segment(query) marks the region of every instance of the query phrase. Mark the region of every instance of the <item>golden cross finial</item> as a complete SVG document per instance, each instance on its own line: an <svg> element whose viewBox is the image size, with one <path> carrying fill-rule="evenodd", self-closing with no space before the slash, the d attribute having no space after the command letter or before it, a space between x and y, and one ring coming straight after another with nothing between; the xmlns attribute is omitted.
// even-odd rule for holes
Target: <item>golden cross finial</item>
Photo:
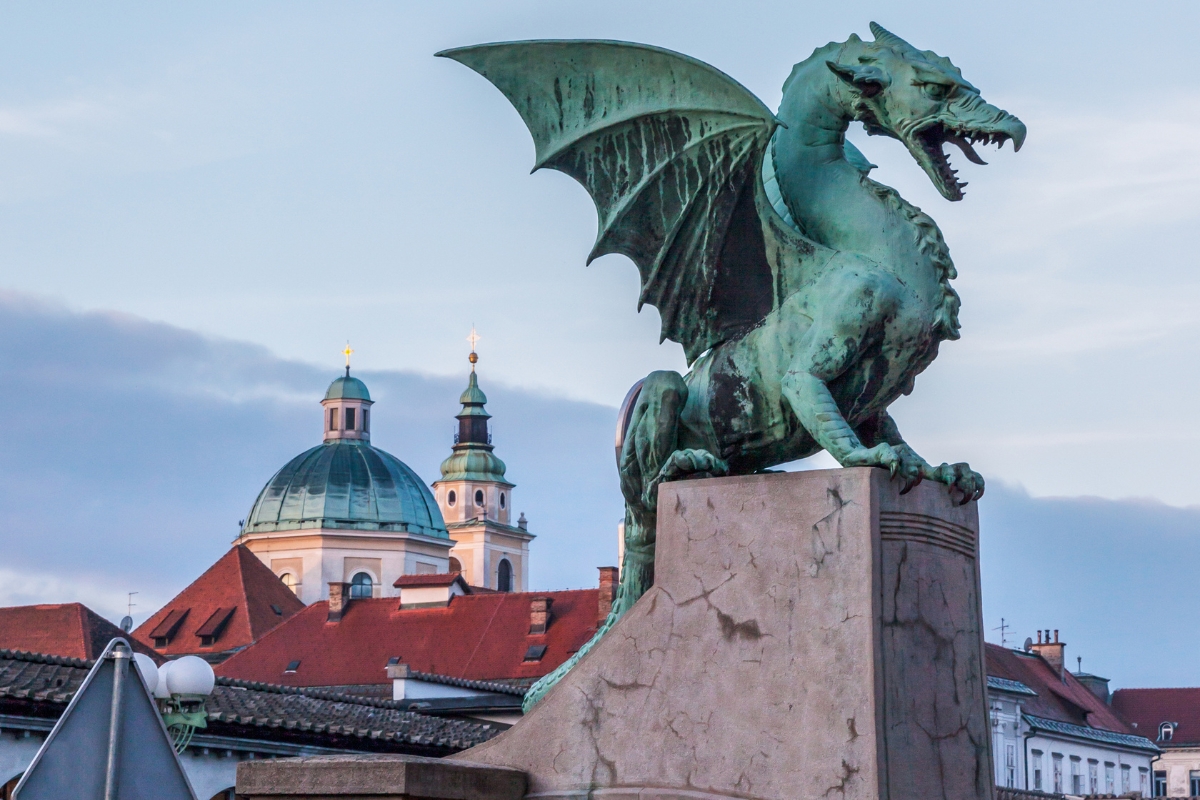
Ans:
<svg viewBox="0 0 1200 800"><path fill-rule="evenodd" d="M471 352L469 356L469 360L472 366L472 372L474 372L478 357L475 351L476 343L482 338L477 333L474 325L472 325L471 332L467 339L471 346Z"/></svg>
<svg viewBox="0 0 1200 800"><path fill-rule="evenodd" d="M346 373L349 377L350 364L350 360L351 354L356 351L352 350L348 341L347 342L346 347L342 352L345 357L346 361Z"/></svg>

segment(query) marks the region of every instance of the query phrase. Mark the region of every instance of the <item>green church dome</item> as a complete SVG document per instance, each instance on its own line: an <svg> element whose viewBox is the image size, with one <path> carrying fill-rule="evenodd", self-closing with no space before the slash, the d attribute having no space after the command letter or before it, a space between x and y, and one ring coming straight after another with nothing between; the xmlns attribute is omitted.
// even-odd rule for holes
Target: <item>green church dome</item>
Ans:
<svg viewBox="0 0 1200 800"><path fill-rule="evenodd" d="M361 440L332 439L297 456L275 474L260 493L242 530L243 534L317 528L405 532L444 539L449 539L442 515L430 490L408 466L390 454ZM367 397L366 387L356 379L339 378L330 388L330 393L341 383L361 387L362 399Z"/></svg>
<svg viewBox="0 0 1200 800"><path fill-rule="evenodd" d="M325 400L342 399L348 399L370 401L369 391L362 381L347 374L334 380L330 385L325 395Z"/></svg>

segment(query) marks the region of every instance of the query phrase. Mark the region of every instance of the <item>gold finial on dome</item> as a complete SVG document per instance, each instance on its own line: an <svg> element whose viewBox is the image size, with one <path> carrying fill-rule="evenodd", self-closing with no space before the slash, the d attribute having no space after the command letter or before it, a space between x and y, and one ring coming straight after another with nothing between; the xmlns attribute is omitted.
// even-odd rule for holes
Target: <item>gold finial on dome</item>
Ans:
<svg viewBox="0 0 1200 800"><path fill-rule="evenodd" d="M481 338L477 333L474 325L472 325L471 332L467 339L471 346L471 351L469 355L469 361L472 366L472 372L474 372L476 364L478 360L478 356L475 350L476 344Z"/></svg>
<svg viewBox="0 0 1200 800"><path fill-rule="evenodd" d="M342 352L345 357L346 361L346 366L345 364L347 378L349 376L350 368L350 359L351 355L354 351L351 349L349 341L347 341L346 348Z"/></svg>

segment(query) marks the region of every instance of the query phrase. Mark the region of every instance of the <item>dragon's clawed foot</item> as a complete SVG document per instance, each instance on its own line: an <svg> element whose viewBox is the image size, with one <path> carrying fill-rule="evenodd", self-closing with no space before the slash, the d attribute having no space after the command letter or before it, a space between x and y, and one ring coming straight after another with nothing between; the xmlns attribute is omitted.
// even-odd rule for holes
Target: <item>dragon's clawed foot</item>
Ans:
<svg viewBox="0 0 1200 800"><path fill-rule="evenodd" d="M985 485L983 477L978 473L972 470L967 463L948 464L944 463L938 467L931 469L925 477L946 485L953 490L957 490L962 496L958 501L958 505L964 505L969 502L980 499L984 495Z"/></svg>
<svg viewBox="0 0 1200 800"><path fill-rule="evenodd" d="M648 485L644 495L644 501L649 509L656 508L657 488L660 483L690 478L720 477L728 474L729 468L725 461L703 449L685 449L673 452L659 470L658 474Z"/></svg>

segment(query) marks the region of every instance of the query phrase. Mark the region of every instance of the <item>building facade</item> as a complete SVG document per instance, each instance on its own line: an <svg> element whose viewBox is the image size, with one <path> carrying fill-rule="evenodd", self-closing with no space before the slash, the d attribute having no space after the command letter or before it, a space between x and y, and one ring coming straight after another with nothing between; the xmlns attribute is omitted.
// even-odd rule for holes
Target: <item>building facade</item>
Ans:
<svg viewBox="0 0 1200 800"><path fill-rule="evenodd" d="M1152 765L1151 795L1155 797L1200 797L1200 688L1161 688L1157 689L1124 689L1116 691L1113 696L1113 705L1148 737L1153 739L1161 752Z"/></svg>
<svg viewBox="0 0 1200 800"><path fill-rule="evenodd" d="M523 592L528 590L529 543L536 537L528 531L524 514L513 524L513 484L505 478L506 465L494 454L488 422L490 415L485 411L486 396L479 387L475 368L478 358L472 351L469 384L459 400L463 408L457 416L458 428L451 455L441 464L441 479L433 483L433 491L454 546L450 554L450 571L461 573L469 585L496 590Z"/></svg>
<svg viewBox="0 0 1200 800"><path fill-rule="evenodd" d="M1074 675L1064 668L1065 645L1047 631L1029 651L1016 651L990 644L986 646L989 706L992 726L992 747L996 786L1069 795L1126 795L1138 791L1145 797L1151 792L1151 764L1158 754L1158 748L1110 706L1106 679L1088 675Z"/></svg>
<svg viewBox="0 0 1200 800"><path fill-rule="evenodd" d="M396 457L370 444L372 402L366 385L347 370L330 385L322 402L323 443L295 457L274 475L260 493L234 544L246 546L306 604L329 598L329 584L345 584L356 597L394 596L393 583L403 575L448 572L452 542L435 498L414 471Z"/></svg>

